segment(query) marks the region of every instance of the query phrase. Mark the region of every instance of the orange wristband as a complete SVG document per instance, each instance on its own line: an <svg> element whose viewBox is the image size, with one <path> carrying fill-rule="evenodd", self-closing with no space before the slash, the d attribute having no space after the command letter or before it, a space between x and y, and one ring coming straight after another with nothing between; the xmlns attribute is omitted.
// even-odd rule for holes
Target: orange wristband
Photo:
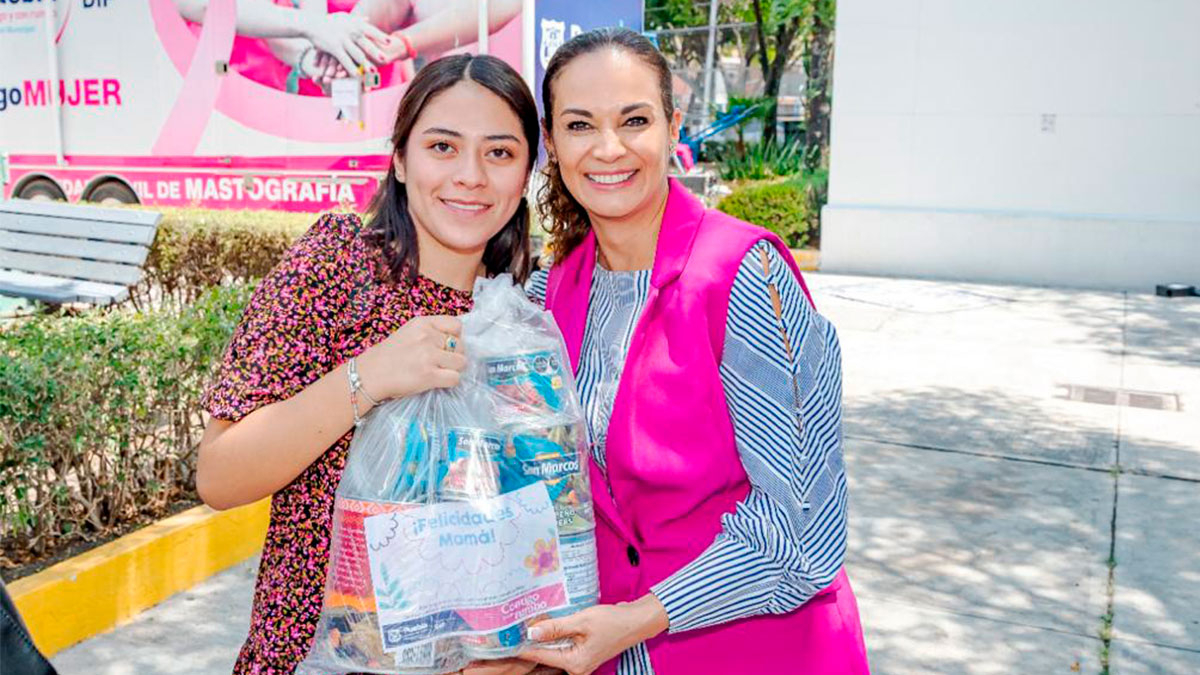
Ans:
<svg viewBox="0 0 1200 675"><path fill-rule="evenodd" d="M411 60L417 58L417 53L410 40L404 33L398 31L394 36L399 38L404 44L406 49L407 54L406 59Z"/></svg>

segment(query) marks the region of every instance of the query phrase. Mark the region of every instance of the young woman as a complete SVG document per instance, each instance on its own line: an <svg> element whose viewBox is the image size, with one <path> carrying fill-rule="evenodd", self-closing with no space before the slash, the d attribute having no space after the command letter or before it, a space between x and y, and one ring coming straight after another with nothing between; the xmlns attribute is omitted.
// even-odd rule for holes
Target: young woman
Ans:
<svg viewBox="0 0 1200 675"><path fill-rule="evenodd" d="M682 117L672 103L670 71L664 59L645 38L624 29L605 29L576 36L553 55L543 80L544 130L549 163L540 205L552 221L555 263L549 274L536 272L527 288L552 311L564 333L587 414L592 438L602 605L531 628L533 638L573 640L568 650L529 650L524 656L572 673L787 673L857 675L868 671L856 602L842 567L846 538L846 484L840 444L840 349L833 326L815 311L787 247L767 231L708 209L666 174Z"/></svg>
<svg viewBox="0 0 1200 675"><path fill-rule="evenodd" d="M221 510L272 496L270 522L256 586L250 631L234 670L239 673L290 675L309 650L322 604L334 497L356 420L381 401L457 384L465 362L457 315L469 310L475 277L508 272L523 280L529 267L528 210L523 195L535 160L538 126L535 102L518 74L497 58L461 55L430 63L417 74L400 105L393 133L394 161L365 226L354 215L324 215L256 290L204 401L212 417L200 446L196 487L206 503ZM491 664L486 672L505 672L506 664Z"/></svg>

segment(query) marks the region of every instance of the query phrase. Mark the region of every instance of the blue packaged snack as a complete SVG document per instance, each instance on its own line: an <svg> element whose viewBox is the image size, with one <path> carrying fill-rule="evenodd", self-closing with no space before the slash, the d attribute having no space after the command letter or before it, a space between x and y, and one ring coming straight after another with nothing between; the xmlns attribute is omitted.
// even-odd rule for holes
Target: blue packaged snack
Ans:
<svg viewBox="0 0 1200 675"><path fill-rule="evenodd" d="M506 441L503 435L476 428L454 427L446 433L446 461L439 462L437 484L439 497L449 500L463 500L475 497L495 496L501 492L498 464Z"/></svg>
<svg viewBox="0 0 1200 675"><path fill-rule="evenodd" d="M418 502L425 501L430 490L430 480L434 471L431 434L426 426L413 419L406 428L403 442L404 454L400 472L391 495L391 501L400 502Z"/></svg>
<svg viewBox="0 0 1200 675"><path fill-rule="evenodd" d="M555 510L560 534L570 534L591 530L594 526L594 516L587 472L587 455L581 446L582 425L562 425L543 429L523 429L512 433L500 463L500 482L503 493L540 481L545 485Z"/></svg>
<svg viewBox="0 0 1200 675"><path fill-rule="evenodd" d="M521 416L563 412L567 381L564 377L558 350L542 350L529 353L489 358L483 362L487 385L500 394L500 409L497 414L503 421Z"/></svg>

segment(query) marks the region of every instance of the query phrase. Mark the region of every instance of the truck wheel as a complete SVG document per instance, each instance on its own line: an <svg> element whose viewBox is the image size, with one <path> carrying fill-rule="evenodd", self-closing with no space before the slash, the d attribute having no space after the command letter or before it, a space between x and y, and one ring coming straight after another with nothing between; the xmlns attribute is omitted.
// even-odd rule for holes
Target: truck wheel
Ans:
<svg viewBox="0 0 1200 675"><path fill-rule="evenodd" d="M66 195L62 190L54 181L44 178L38 178L30 181L23 186L20 190L16 198L36 201L66 201Z"/></svg>
<svg viewBox="0 0 1200 675"><path fill-rule="evenodd" d="M107 205L124 205L139 204L139 200L134 192L124 184L118 181L106 181L93 189L89 195L87 201Z"/></svg>

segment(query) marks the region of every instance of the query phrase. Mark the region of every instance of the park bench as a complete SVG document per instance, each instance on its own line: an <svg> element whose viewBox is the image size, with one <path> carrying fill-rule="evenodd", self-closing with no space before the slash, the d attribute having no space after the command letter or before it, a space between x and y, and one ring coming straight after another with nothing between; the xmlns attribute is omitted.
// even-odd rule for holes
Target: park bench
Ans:
<svg viewBox="0 0 1200 675"><path fill-rule="evenodd" d="M123 301L144 275L142 268L155 237L161 214L147 211L75 205L56 202L9 200L0 202L0 295L30 299L53 305L80 303L102 306Z"/></svg>

